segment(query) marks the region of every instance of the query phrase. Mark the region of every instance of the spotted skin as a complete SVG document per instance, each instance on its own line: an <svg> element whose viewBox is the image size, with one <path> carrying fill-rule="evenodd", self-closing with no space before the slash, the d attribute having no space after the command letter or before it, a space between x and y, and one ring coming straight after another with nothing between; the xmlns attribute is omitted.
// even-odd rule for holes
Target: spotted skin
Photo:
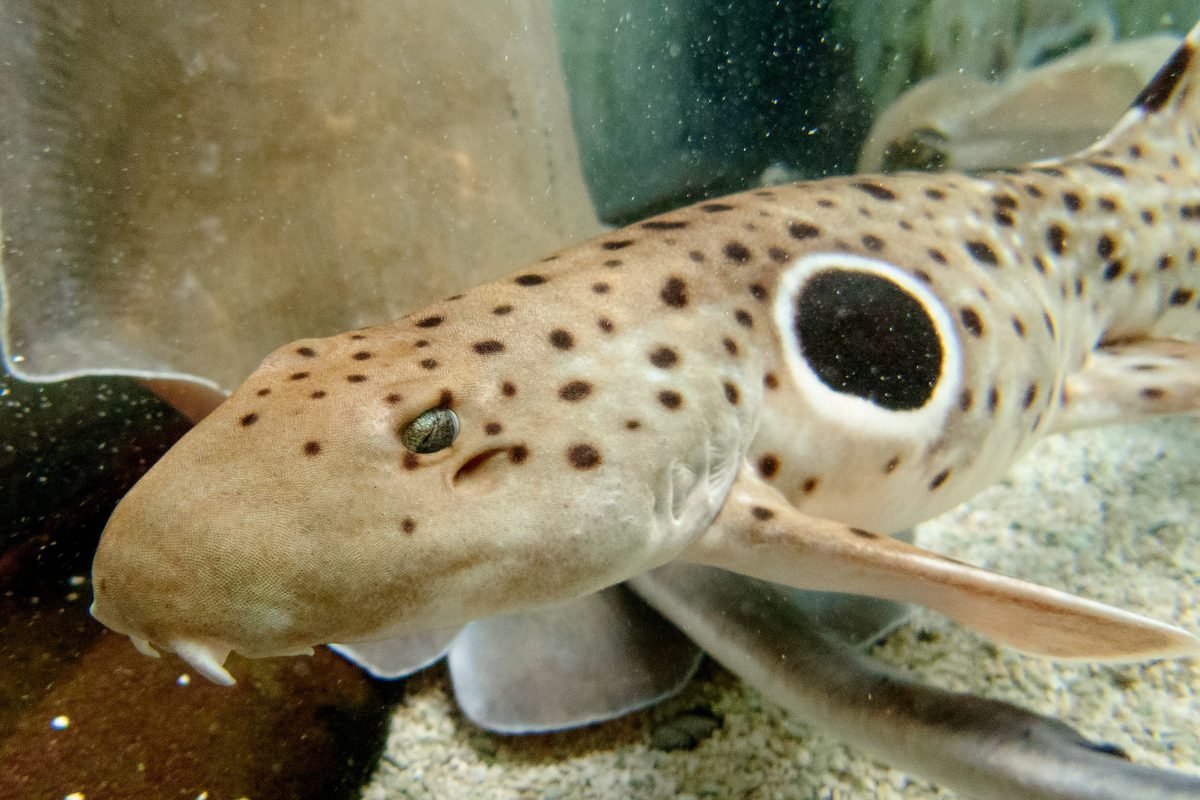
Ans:
<svg viewBox="0 0 1200 800"><path fill-rule="evenodd" d="M232 680L220 665L231 648L251 656L302 652L312 645L412 634L595 591L679 557L798 585L924 602L1015 646L1060 656L1118 657L1195 651L1195 641L1181 631L942 559L885 536L948 509L998 479L1037 436L1053 430L1149 414L1194 410L1200 401L1194 340L1200 335L1200 221L1193 35L1110 136L1080 155L1001 174L837 178L752 191L668 213L553 254L513 274L381 326L283 346L155 467L116 509L96 556L94 614L138 643L176 650L217 680ZM432 452L414 452L399 441L410 422L431 408L454 411L454 441Z"/></svg>

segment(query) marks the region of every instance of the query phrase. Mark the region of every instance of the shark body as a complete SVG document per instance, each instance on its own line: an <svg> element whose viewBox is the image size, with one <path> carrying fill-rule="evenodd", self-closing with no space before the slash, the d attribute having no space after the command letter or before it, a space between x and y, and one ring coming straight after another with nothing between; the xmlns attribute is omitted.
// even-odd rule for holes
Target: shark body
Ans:
<svg viewBox="0 0 1200 800"><path fill-rule="evenodd" d="M1196 638L1176 627L944 558L888 536L955 505L999 478L1037 436L1074 427L1196 409L1200 401L1200 135L1195 30L1110 135L1078 155L990 176L855 176L752 191L670 212L561 251L508 276L384 325L284 346L156 465L116 508L94 564L95 616L145 650L171 649L215 681L233 682L222 664L231 650L251 657L301 653L318 644L436 640L471 620L581 597L678 559L804 588L861 594L924 604L1017 648L1064 658L1124 659L1200 653Z"/></svg>

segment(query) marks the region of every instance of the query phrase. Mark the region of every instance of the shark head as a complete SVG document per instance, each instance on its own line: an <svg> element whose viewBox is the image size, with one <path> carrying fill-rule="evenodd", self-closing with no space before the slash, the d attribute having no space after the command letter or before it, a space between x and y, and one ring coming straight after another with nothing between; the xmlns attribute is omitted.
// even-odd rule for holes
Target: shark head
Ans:
<svg viewBox="0 0 1200 800"><path fill-rule="evenodd" d="M171 450L120 503L107 526L94 562L94 616L141 647L173 650L218 681L232 680L220 665L230 650L257 657L307 652L316 643L365 641L427 630L595 591L669 559L714 515L735 471L739 419L720 385L705 392L708 373L688 372L663 330L617 338L610 318L585 324L570 303L572 285L595 297L592 281L559 274L553 294L531 274L491 284L387 326L292 343L271 354L250 378ZM665 435L681 445L668 453L652 444Z"/></svg>

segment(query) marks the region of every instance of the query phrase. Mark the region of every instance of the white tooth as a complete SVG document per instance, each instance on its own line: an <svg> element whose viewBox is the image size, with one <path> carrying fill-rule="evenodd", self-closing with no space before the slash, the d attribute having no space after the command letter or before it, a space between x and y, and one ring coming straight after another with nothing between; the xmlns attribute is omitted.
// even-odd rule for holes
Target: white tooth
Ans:
<svg viewBox="0 0 1200 800"><path fill-rule="evenodd" d="M137 650L144 655L154 658L160 658L159 653L151 646L147 640L132 635L129 637Z"/></svg>
<svg viewBox="0 0 1200 800"><path fill-rule="evenodd" d="M232 675L223 668L222 664L230 652L228 648L223 651L219 651L211 646L197 642L183 640L170 643L171 649L200 673L213 682L221 685L230 686L236 682Z"/></svg>

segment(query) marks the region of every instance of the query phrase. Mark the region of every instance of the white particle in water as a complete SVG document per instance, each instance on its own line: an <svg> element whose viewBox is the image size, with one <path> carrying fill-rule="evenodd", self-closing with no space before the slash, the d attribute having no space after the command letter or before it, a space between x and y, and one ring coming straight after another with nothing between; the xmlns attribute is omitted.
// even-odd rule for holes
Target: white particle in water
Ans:
<svg viewBox="0 0 1200 800"><path fill-rule="evenodd" d="M190 685L191 680L189 674L183 673L178 676L176 680L177 685L184 687Z"/></svg>
<svg viewBox="0 0 1200 800"><path fill-rule="evenodd" d="M52 720L50 724L51 727L56 730L64 730L69 727L70 723L69 717L65 715L59 715Z"/></svg>

